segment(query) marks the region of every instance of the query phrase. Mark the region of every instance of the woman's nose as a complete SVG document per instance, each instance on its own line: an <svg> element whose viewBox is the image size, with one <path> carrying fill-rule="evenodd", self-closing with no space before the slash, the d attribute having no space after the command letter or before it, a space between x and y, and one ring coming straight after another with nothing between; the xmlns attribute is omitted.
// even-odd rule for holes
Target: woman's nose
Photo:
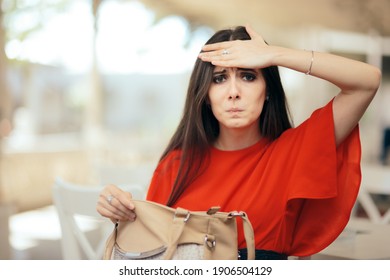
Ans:
<svg viewBox="0 0 390 280"><path fill-rule="evenodd" d="M236 100L240 99L240 95L236 94L238 95L229 95L229 100Z"/></svg>
<svg viewBox="0 0 390 280"><path fill-rule="evenodd" d="M235 100L240 99L241 95L237 84L235 80L233 78L231 82L230 81L229 94L229 100Z"/></svg>

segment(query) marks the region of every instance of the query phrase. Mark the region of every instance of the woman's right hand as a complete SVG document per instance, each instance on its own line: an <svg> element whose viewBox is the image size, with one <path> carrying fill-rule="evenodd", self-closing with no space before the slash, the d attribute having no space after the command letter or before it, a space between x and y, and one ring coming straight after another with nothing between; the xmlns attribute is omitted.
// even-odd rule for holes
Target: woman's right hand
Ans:
<svg viewBox="0 0 390 280"><path fill-rule="evenodd" d="M253 69L265 68L271 66L274 58L276 54L275 47L267 45L262 36L258 33L249 25L247 25L246 30L252 40L241 40L225 41L211 44L207 44L202 47L202 51L199 55L200 59L206 62L209 62L217 66L224 67L233 67Z"/></svg>
<svg viewBox="0 0 390 280"><path fill-rule="evenodd" d="M101 193L98 200L96 209L99 214L110 219L115 223L118 221L134 221L136 217L134 204L132 202L132 197L131 193L125 191L114 185L106 185Z"/></svg>

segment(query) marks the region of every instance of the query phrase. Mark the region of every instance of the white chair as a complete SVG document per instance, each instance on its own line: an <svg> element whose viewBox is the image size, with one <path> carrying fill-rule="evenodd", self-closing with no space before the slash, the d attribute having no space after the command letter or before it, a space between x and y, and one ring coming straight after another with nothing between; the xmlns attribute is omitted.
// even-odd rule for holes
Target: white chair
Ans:
<svg viewBox="0 0 390 280"><path fill-rule="evenodd" d="M362 182L360 190L358 197L358 201L366 213L371 222L376 223L382 224L386 224L390 223L390 207L383 213L382 213L373 199L372 194L379 195L390 196L390 168L389 166L362 164Z"/></svg>
<svg viewBox="0 0 390 280"><path fill-rule="evenodd" d="M62 235L61 243L63 259L79 260L80 259L102 259L105 243L108 236L114 228L113 223L108 219L101 216L96 210L96 206L102 186L83 186L64 181L60 178L56 178L53 188L53 196L54 204L57 210L60 222ZM137 185L129 185L125 186L120 187L135 194L140 197L143 190L144 189Z"/></svg>
<svg viewBox="0 0 390 280"><path fill-rule="evenodd" d="M107 219L100 216L96 210L96 204L102 187L94 187L72 184L57 177L53 186L53 198L54 204L57 210L60 222L62 235L61 244L63 259L71 259L75 260L84 259L101 259L104 247L104 241L107 237L110 226L113 228L112 222Z"/></svg>

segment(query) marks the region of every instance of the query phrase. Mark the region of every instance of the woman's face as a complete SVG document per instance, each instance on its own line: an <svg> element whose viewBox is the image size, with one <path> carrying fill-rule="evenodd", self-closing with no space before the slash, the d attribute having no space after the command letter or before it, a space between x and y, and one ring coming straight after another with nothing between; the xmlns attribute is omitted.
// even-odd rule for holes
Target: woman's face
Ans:
<svg viewBox="0 0 390 280"><path fill-rule="evenodd" d="M266 84L260 69L225 68L216 66L213 72L213 79L209 89L208 95L213 113L220 125L220 129L234 129L247 128L256 126L258 130L258 124L265 100L266 93Z"/></svg>

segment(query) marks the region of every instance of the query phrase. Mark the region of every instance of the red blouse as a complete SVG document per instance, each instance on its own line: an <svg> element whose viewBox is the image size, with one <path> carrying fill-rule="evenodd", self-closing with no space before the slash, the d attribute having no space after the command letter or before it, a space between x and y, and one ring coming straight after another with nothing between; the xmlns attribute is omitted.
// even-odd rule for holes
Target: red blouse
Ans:
<svg viewBox="0 0 390 280"><path fill-rule="evenodd" d="M206 210L213 206L221 206L222 211L240 210L246 212L254 228L256 249L271 250L289 255L304 256L315 254L329 245L339 235L346 225L357 196L361 180L360 165L361 151L358 125L336 150L332 105L330 101L326 106L315 111L308 120L297 127L287 130L276 140L270 143L265 138L247 148L235 151L224 151L211 147L209 165L204 173L192 183L174 205L193 210ZM146 199L164 204L167 200L177 173L179 162L176 157L180 151L173 151L156 168ZM239 226L239 247L244 249L246 241Z"/></svg>

